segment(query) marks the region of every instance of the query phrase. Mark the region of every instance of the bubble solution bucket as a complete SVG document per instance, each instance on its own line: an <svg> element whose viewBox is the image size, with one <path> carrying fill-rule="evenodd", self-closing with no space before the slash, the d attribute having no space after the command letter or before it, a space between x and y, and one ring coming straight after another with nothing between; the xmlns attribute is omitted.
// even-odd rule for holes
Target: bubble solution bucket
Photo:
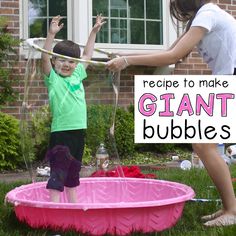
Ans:
<svg viewBox="0 0 236 236"><path fill-rule="evenodd" d="M144 233L161 231L174 226L182 214L185 202L194 197L194 191L189 187L183 184L167 181L149 179L127 178L109 178L102 177L98 178L81 178L81 184L77 188L79 203L68 203L65 194L61 192L61 203L54 203L49 201L49 192L45 187L47 182L38 182L18 187L7 193L6 200L14 205L16 215L19 220L25 222L33 228L45 228L66 230L73 229L79 232L86 233L90 235L102 235L108 233L114 235L127 235L135 231L140 231Z"/></svg>

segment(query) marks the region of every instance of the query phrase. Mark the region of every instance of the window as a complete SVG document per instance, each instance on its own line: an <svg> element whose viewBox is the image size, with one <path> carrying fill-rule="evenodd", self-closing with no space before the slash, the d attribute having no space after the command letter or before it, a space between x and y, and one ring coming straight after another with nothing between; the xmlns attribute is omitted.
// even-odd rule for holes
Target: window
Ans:
<svg viewBox="0 0 236 236"><path fill-rule="evenodd" d="M102 13L106 17L108 17L108 21L106 25L98 36L97 42L102 43L108 43L131 44L152 44L159 45L163 44L163 15L162 0L96 0L92 0L93 8L93 23L95 20L97 14Z"/></svg>
<svg viewBox="0 0 236 236"><path fill-rule="evenodd" d="M168 48L176 38L176 32L171 21L169 16L168 1L164 0L20 0L21 8L20 19L21 25L21 38L25 39L35 37L46 37L50 21L54 15L59 15L63 16L64 27L56 38L70 39L80 44L85 44L97 14L101 13L107 18L107 22L97 36L96 47L115 52L122 50L137 51L158 49L161 50Z"/></svg>
<svg viewBox="0 0 236 236"><path fill-rule="evenodd" d="M64 23L64 26L62 30L58 33L57 37L60 38L67 38L67 0L54 1L52 0L29 0L28 9L28 24L29 22L28 34L30 38L39 37L46 37L48 29L49 23L51 21L52 17L57 15L61 15L63 18L62 22Z"/></svg>

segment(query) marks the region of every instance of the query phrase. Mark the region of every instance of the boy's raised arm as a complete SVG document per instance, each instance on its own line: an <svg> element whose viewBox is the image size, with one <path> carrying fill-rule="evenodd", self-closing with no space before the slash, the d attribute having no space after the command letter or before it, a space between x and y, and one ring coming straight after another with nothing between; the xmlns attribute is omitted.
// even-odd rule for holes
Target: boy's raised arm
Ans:
<svg viewBox="0 0 236 236"><path fill-rule="evenodd" d="M52 22L51 20L50 26L45 43L43 48L49 51L53 50L52 49L53 42L56 34L62 29L64 23L60 24L60 20L63 18L59 16L55 16L57 17L53 17ZM52 67L50 59L50 55L46 53L42 53L41 60L42 58L42 69L44 74L48 76L50 73Z"/></svg>
<svg viewBox="0 0 236 236"><path fill-rule="evenodd" d="M82 57L82 59L86 60L90 60L92 58L94 47L95 42L96 38L96 34L100 31L101 27L106 23L104 20L104 19L101 14L96 17L96 22L91 31L89 36L85 47L84 50ZM87 65L85 62L84 66L87 67Z"/></svg>

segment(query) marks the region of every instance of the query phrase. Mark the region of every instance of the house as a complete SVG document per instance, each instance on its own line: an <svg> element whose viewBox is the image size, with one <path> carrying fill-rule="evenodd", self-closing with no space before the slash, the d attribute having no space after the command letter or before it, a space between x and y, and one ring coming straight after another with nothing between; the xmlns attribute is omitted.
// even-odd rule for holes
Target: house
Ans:
<svg viewBox="0 0 236 236"><path fill-rule="evenodd" d="M101 13L108 18L107 23L97 37L96 47L112 52L123 51L142 51L165 50L171 45L180 33L175 27L170 18L168 6L169 1L165 0L49 0L0 0L0 16L5 16L9 17L9 23L8 27L14 36L21 39L45 37L49 23L52 17L59 14L64 17L63 21L65 26L58 36L58 38L67 38L84 45L97 14ZM163 68L143 67L130 67L121 73L119 101L119 105L125 107L133 103L134 95L134 74L158 74L162 73L185 74L210 74L211 72L195 50L185 60L175 65ZM1 110L18 117L20 113L20 109L24 93L24 77L26 70L26 63L28 59L28 53L29 47L24 43L19 50L19 61L17 65L14 69L14 73L19 76L20 80L16 87L19 92L19 100L10 104ZM42 81L39 79L33 84L35 93L34 100L37 106L45 104L47 99L47 92ZM101 80L108 77L108 72L103 69L93 67L88 72L90 81L98 79ZM221 8L225 9L236 17L236 1L232 0L217 0L216 2ZM107 104L111 100L106 90L99 89L95 92L100 94L100 100ZM108 58L95 52L94 59L104 61ZM98 101L95 95L91 100L94 102Z"/></svg>

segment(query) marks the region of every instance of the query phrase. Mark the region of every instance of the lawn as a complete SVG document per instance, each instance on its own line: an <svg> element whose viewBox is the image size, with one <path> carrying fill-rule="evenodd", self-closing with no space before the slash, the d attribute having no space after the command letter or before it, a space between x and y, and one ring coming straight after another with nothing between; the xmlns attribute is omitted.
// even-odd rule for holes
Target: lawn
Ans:
<svg viewBox="0 0 236 236"><path fill-rule="evenodd" d="M184 236L190 235L203 236L207 235L209 236L228 235L230 236L235 235L236 230L236 226L212 228L207 228L202 225L200 218L203 215L209 214L214 212L220 208L220 204L215 201L209 202L196 202L188 201L185 206L182 217L174 227L163 232L147 234L138 233L138 232L132 234L132 236L147 235L147 236L151 235L172 236ZM13 188L22 184L21 182L8 184L0 183L0 198L2 203L0 207L0 236L51 236L57 233L64 236L84 235L73 232L53 232L49 230L38 230L32 229L23 223L19 223L14 214L12 206L8 204L4 206L4 200L5 194ZM184 183L192 187L196 193L196 198L208 198L217 199L218 197L217 193L204 169L193 169L186 171L176 168L164 169L151 172L157 174L159 180L160 179ZM236 165L232 165L230 168L233 178L236 178ZM236 189L236 183L234 183L234 189Z"/></svg>

